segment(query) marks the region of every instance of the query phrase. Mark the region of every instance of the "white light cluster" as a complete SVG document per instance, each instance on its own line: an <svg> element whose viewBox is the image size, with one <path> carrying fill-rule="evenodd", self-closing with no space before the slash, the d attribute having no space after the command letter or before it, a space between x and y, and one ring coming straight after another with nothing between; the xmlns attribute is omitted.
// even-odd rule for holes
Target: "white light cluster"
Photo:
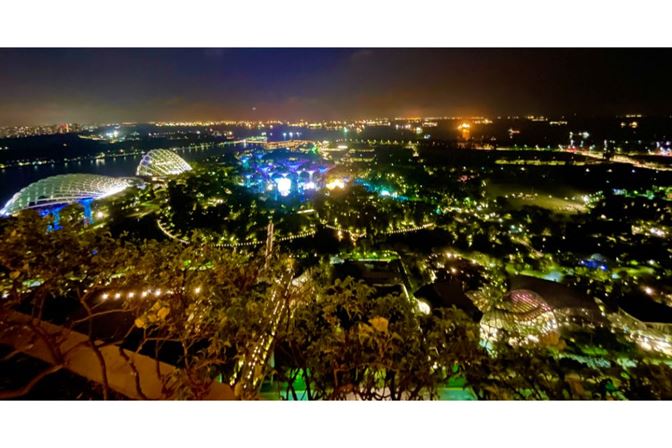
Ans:
<svg viewBox="0 0 672 448"><path fill-rule="evenodd" d="M292 181L288 178L285 177L281 178L276 181L277 189L280 194L280 195L284 197L289 195L291 191L292 185Z"/></svg>

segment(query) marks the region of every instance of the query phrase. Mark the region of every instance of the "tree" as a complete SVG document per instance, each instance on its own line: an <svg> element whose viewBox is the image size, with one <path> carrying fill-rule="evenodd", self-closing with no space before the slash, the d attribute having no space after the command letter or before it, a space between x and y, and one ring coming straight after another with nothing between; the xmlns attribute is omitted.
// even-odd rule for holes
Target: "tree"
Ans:
<svg viewBox="0 0 672 448"><path fill-rule="evenodd" d="M332 281L329 268L316 268L297 277L293 258L275 252L270 260L257 254L219 247L197 232L186 245L175 241L136 241L126 238L114 239L102 229L84 225L76 209L61 210L60 230L50 230L51 222L30 211L3 222L0 237L0 341L18 342L0 362L7 362L36 344L45 347L47 367L15 389L0 391L1 398L14 398L27 393L44 378L67 367L69 354L83 347L93 354L90 368L100 372L103 397L108 398L114 390L110 385L115 375L107 363L110 347L119 353L133 369L137 396L144 398L140 375L128 354L148 357L155 363L161 383L160 398L204 398L221 381L232 386L238 398L255 398L262 379L274 372L287 397L300 398L300 381L304 382L307 399L431 399L439 397L441 387L459 378L481 399L672 399L671 367L630 347L622 351L607 347L596 362L584 362L565 348L551 347L524 348L502 345L493 357L480 347L478 326L457 309L440 310L427 316L419 313L413 300L400 295L381 295L379 291L353 279ZM172 365L169 375L161 375L161 362ZM629 357L627 366L617 362L621 355ZM62 344L77 334L77 344ZM499 282L497 277L488 278L491 288ZM274 352L275 368L268 362Z"/></svg>
<svg viewBox="0 0 672 448"><path fill-rule="evenodd" d="M296 303L291 319L281 334L278 355L281 362L276 367L280 381L286 384L285 395L296 399L300 397L295 385L300 378L305 385L305 397L311 399L410 400L436 398L440 387L460 370L454 367L465 365L478 349L474 342L477 332L465 324L467 318L456 311L439 316L419 316L412 302L401 296L390 295L378 297L373 288L350 278L333 282L315 280L311 293Z"/></svg>
<svg viewBox="0 0 672 448"><path fill-rule="evenodd" d="M102 278L111 276L116 269L115 257L99 257L100 252L111 253L116 250L115 243L106 232L85 230L75 206L60 211L60 231L49 230L52 222L50 218L41 219L35 211L24 212L12 222L8 223L3 230L1 241L3 249L0 253L0 286L4 299L0 311L1 315L0 330L5 335L27 330L31 338L37 338L50 348L52 366L44 372L57 372L62 367L65 354L59 351L58 336L44 330L42 322L47 320L72 326L80 325L89 320L87 332L91 349L99 355L99 346L94 343L92 320L97 311L88 304L93 292L90 287ZM10 319L14 311L26 313L31 319L16 321ZM107 398L108 390L104 375L103 394ZM83 319L70 319L78 313L86 315ZM15 351L9 357L19 353Z"/></svg>
<svg viewBox="0 0 672 448"><path fill-rule="evenodd" d="M173 241L131 241L115 240L102 230L85 226L67 210L62 212L60 231L49 231L49 221L29 212L21 215L3 229L0 259L0 284L4 297L0 314L0 336L27 330L31 331L24 339L42 337L53 352L47 374L63 367L67 353L59 353L59 341L73 330L86 335L86 343L96 354L102 371L104 398L108 396L107 368L100 350L111 345L152 356L157 362L167 360L177 367L172 378L165 378L164 397L203 398L217 377L232 384L240 381L240 375L262 341L268 341L278 323L273 312L281 313L284 307L276 307L279 300L286 300L292 266L289 258L278 256L270 263L255 255L218 247L195 235L192 244L186 245ZM267 363L255 354L253 382L265 374ZM56 323L62 331L49 333L43 329ZM29 314L29 319L16 319L17 314Z"/></svg>
<svg viewBox="0 0 672 448"><path fill-rule="evenodd" d="M135 317L135 326L143 332L139 349L149 342L158 358L162 349L173 349L175 363L180 367L179 374L183 376L181 396L199 399L216 377L229 384L239 383L245 363L250 363L262 341L272 340L272 335L283 306L277 304L286 299L286 289L292 268L290 260L279 256L267 265L264 258L252 253L236 252L200 240L195 235L191 245L168 244L151 241L140 246L138 256L134 258L134 271L110 284L113 288L130 288L147 292L147 300L126 301L125 305ZM257 362L258 370L252 373L256 378L265 376L267 363Z"/></svg>

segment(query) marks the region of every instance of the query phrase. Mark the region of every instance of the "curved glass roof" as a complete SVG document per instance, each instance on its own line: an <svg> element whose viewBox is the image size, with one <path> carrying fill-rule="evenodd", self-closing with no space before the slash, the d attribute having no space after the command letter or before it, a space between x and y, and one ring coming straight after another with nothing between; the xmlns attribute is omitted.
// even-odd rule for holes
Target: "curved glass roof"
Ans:
<svg viewBox="0 0 672 448"><path fill-rule="evenodd" d="M170 176L179 174L192 169L190 165L173 151L162 149L157 149L150 151L143 156L137 168L136 172L138 176L144 176L157 178Z"/></svg>
<svg viewBox="0 0 672 448"><path fill-rule="evenodd" d="M122 191L134 183L132 178L120 178L91 174L63 174L41 179L16 192L0 211L0 215L7 216L14 214L22 210L72 203L84 199L99 199L110 196Z"/></svg>
<svg viewBox="0 0 672 448"><path fill-rule="evenodd" d="M558 326L554 312L551 306L538 294L532 291L523 289L517 289L509 292L489 311L484 315L480 326L502 329L516 333L532 330L544 333L550 331L556 330Z"/></svg>
<svg viewBox="0 0 672 448"><path fill-rule="evenodd" d="M550 306L539 294L532 291L523 289L519 289L508 292L502 299L495 307L495 308L511 315L519 320L527 320L536 318L539 315L553 310Z"/></svg>

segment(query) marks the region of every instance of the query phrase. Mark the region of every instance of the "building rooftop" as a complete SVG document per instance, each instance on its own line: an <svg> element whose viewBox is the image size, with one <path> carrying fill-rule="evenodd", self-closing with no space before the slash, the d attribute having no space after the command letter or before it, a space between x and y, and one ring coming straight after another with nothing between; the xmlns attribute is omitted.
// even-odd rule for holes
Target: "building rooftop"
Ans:
<svg viewBox="0 0 672 448"><path fill-rule="evenodd" d="M543 297L544 301L554 309L569 308L581 308L599 311L599 308L596 303L591 297L559 283L534 277L526 276L516 276L511 279L511 290L524 289L532 291Z"/></svg>
<svg viewBox="0 0 672 448"><path fill-rule="evenodd" d="M425 285L416 291L414 295L418 298L427 300L432 308L449 308L453 306L463 311L475 321L479 321L483 314L474 304L470 298L466 296L458 280L445 280Z"/></svg>

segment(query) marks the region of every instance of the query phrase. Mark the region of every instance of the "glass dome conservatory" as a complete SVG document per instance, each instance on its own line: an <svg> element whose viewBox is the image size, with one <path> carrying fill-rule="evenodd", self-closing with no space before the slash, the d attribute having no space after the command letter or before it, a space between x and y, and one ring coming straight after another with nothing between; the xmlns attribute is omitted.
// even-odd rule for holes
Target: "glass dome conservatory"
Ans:
<svg viewBox="0 0 672 448"><path fill-rule="evenodd" d="M150 151L143 156L137 168L136 172L138 176L156 178L161 178L180 174L192 169L188 163L173 151L162 149L158 149Z"/></svg>
<svg viewBox="0 0 672 448"><path fill-rule="evenodd" d="M509 292L489 311L484 315L481 321L481 339L490 343L506 340L510 345L526 345L540 342L551 337L559 335L559 326L553 308L538 294L530 290L518 289Z"/></svg>
<svg viewBox="0 0 672 448"><path fill-rule="evenodd" d="M110 196L123 191L134 183L133 178L121 178L90 174L64 174L41 179L16 192L0 211L0 215L7 216L15 214L22 210L58 206L86 200L95 200Z"/></svg>

